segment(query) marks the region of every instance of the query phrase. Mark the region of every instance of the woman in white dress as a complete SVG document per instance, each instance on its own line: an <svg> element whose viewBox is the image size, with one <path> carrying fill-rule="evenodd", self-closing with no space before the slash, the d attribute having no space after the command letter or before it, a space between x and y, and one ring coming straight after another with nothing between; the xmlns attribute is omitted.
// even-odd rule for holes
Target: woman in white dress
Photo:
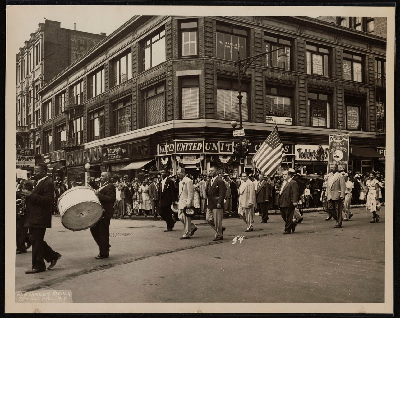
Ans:
<svg viewBox="0 0 400 400"><path fill-rule="evenodd" d="M366 181L367 198L366 209L372 213L372 218L370 223L374 223L379 221L379 216L376 212L379 205L379 183L375 176L373 172L371 172L368 179Z"/></svg>
<svg viewBox="0 0 400 400"><path fill-rule="evenodd" d="M149 185L147 179L146 180L145 179L140 187L141 199L141 210L143 210L144 216L147 217L151 208L151 203L149 195Z"/></svg>
<svg viewBox="0 0 400 400"><path fill-rule="evenodd" d="M198 177L195 181L195 184L193 185L194 191L193 205L196 211L196 215L200 213L201 202L200 195L200 180Z"/></svg>

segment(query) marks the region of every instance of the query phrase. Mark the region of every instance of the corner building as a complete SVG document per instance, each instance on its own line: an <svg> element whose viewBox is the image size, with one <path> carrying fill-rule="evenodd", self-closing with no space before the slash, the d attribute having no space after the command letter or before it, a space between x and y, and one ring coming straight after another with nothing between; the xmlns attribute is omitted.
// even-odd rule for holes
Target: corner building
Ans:
<svg viewBox="0 0 400 400"><path fill-rule="evenodd" d="M308 173L326 172L329 135L341 132L350 134L351 152L349 170L366 173L373 168L384 168L385 130L385 65L386 39L375 34L361 31L335 23L307 17L201 17L135 16L50 81L41 91L44 119L41 130L44 160L51 166L63 167L70 181L84 181L86 172L97 177L102 170L137 176L143 168L148 171L182 164L196 175L207 170L212 163L238 173L243 167L233 153L234 138L231 120L239 121L238 106L238 82L236 61L239 53L241 59L283 47L287 56L285 62L279 62L276 51L253 61L241 82L243 101L242 108L243 126L250 145L244 168L251 168L251 158L277 123L285 154L284 163ZM63 95L65 99L64 110L58 106Z"/></svg>

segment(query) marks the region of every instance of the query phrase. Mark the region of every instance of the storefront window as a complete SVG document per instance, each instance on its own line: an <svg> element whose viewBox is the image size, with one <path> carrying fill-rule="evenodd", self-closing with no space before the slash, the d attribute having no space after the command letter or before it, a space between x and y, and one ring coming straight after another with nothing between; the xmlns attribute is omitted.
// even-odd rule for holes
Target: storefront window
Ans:
<svg viewBox="0 0 400 400"><path fill-rule="evenodd" d="M310 120L310 126L315 127L322 127L331 128L331 108L329 96L327 94L315 93L309 93L309 97L308 104Z"/></svg>
<svg viewBox="0 0 400 400"><path fill-rule="evenodd" d="M247 30L238 28L230 25L226 25L217 23L216 50L217 58L219 58L231 61L237 61L239 53L241 59L246 58L247 56Z"/></svg>
<svg viewBox="0 0 400 400"><path fill-rule="evenodd" d="M307 74L322 75L320 76L330 77L329 70L330 53L329 49L313 45L306 45L307 70Z"/></svg>
<svg viewBox="0 0 400 400"><path fill-rule="evenodd" d="M165 85L164 83L145 90L142 94L142 127L155 125L165 121Z"/></svg>
<svg viewBox="0 0 400 400"><path fill-rule="evenodd" d="M197 75L192 77L186 77L181 80L182 94L182 119L194 119L199 118L199 79Z"/></svg>
<svg viewBox="0 0 400 400"><path fill-rule="evenodd" d="M89 113L88 117L89 121L88 142L91 141L99 139L104 137L104 109L100 109L102 110L97 110L90 113Z"/></svg>
<svg viewBox="0 0 400 400"><path fill-rule="evenodd" d="M238 97L238 83L234 81L222 79L218 79L217 85L217 118L227 120L234 120L239 121L239 112ZM241 88L242 92L241 93L243 97L242 100L242 121L249 121L248 114L248 96L249 86L246 82L242 82Z"/></svg>
<svg viewBox="0 0 400 400"><path fill-rule="evenodd" d="M289 72L291 64L290 62L291 60L291 44L290 40L268 36L264 35L265 45L265 52L271 52L266 55L266 67L274 67L283 69ZM279 62L279 57L278 57L281 52L285 53L287 57L284 62ZM278 49L283 49L281 50L275 51Z"/></svg>
<svg viewBox="0 0 400 400"><path fill-rule="evenodd" d="M165 61L166 60L165 43L165 30L162 30L149 38L142 43L142 69L143 71L153 67Z"/></svg>
<svg viewBox="0 0 400 400"><path fill-rule="evenodd" d="M130 96L123 99L113 103L113 136L121 133L129 132L131 129L131 98Z"/></svg>

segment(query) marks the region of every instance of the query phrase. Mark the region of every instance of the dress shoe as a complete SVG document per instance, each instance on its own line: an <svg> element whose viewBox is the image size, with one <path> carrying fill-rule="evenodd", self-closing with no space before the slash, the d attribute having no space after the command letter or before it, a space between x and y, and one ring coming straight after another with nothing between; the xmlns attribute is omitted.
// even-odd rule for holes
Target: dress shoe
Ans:
<svg viewBox="0 0 400 400"><path fill-rule="evenodd" d="M349 221L349 219L347 218L343 218L343 221Z"/></svg>
<svg viewBox="0 0 400 400"><path fill-rule="evenodd" d="M223 240L223 236L219 236L221 237L217 237L212 240L214 241L218 241Z"/></svg>
<svg viewBox="0 0 400 400"><path fill-rule="evenodd" d="M253 228L248 228L244 231L246 232L250 232L253 231Z"/></svg>
<svg viewBox="0 0 400 400"><path fill-rule="evenodd" d="M196 225L191 231L190 234L190 236L194 236L193 235L197 230L198 229Z"/></svg>
<svg viewBox="0 0 400 400"><path fill-rule="evenodd" d="M61 254L57 253L57 255L55 259L53 259L48 267L48 269L52 269L56 264L59 259L61 258Z"/></svg>
<svg viewBox="0 0 400 400"><path fill-rule="evenodd" d="M324 220L327 221L328 221L332 219L332 217L328 217Z"/></svg>
<svg viewBox="0 0 400 400"><path fill-rule="evenodd" d="M103 255L99 254L99 255L94 258L97 259L105 259L109 258L109 257L108 253L107 255Z"/></svg>
<svg viewBox="0 0 400 400"><path fill-rule="evenodd" d="M173 231L173 229L165 229L164 232L168 232Z"/></svg>
<svg viewBox="0 0 400 400"><path fill-rule="evenodd" d="M33 269L25 271L25 274L33 274L37 273L44 272L47 270L45 269Z"/></svg>
<svg viewBox="0 0 400 400"><path fill-rule="evenodd" d="M333 227L336 228L340 228L343 226L341 224L337 224Z"/></svg>
<svg viewBox="0 0 400 400"><path fill-rule="evenodd" d="M188 236L183 236L179 239L181 240L185 239L189 239L192 237Z"/></svg>
<svg viewBox="0 0 400 400"><path fill-rule="evenodd" d="M349 217L349 221L352 217L353 215L353 213L350 213Z"/></svg>
<svg viewBox="0 0 400 400"><path fill-rule="evenodd" d="M291 234L291 231L284 231L283 234Z"/></svg>
<svg viewBox="0 0 400 400"><path fill-rule="evenodd" d="M303 217L301 217L297 222L297 223L301 223L303 221Z"/></svg>
<svg viewBox="0 0 400 400"><path fill-rule="evenodd" d="M16 253L17 254L27 253L27 250L17 250Z"/></svg>

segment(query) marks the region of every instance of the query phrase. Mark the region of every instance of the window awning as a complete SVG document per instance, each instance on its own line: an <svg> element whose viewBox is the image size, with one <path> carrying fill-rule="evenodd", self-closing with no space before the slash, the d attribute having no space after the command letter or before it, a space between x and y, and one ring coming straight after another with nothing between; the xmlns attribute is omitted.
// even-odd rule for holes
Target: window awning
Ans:
<svg viewBox="0 0 400 400"><path fill-rule="evenodd" d="M122 168L121 170L135 170L140 169L154 160L152 159L150 160L145 160L133 162Z"/></svg>
<svg viewBox="0 0 400 400"><path fill-rule="evenodd" d="M351 146L351 154L358 157L373 158L380 158L383 156L377 152L374 148L368 147L361 147Z"/></svg>

